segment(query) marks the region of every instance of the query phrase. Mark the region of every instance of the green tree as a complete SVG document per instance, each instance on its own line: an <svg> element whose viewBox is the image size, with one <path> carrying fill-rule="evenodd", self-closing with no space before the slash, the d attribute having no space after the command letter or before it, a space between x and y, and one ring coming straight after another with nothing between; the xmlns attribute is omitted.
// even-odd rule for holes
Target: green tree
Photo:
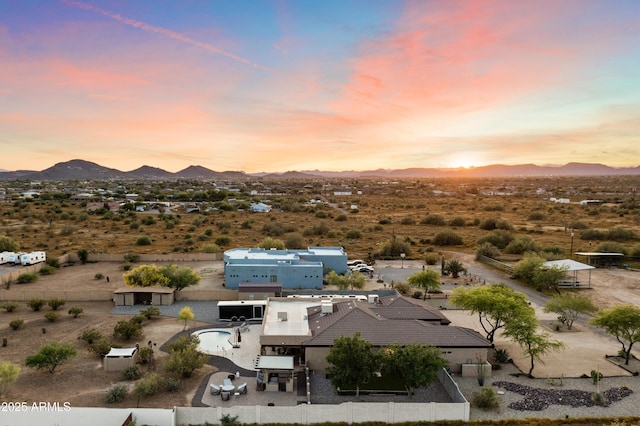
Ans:
<svg viewBox="0 0 640 426"><path fill-rule="evenodd" d="M73 306L68 310L68 314L73 316L73 318L78 318L79 315L83 313L83 308L77 306Z"/></svg>
<svg viewBox="0 0 640 426"><path fill-rule="evenodd" d="M603 329L609 334L615 337L622 346L622 351L625 355L625 364L628 365L631 355L631 351L634 344L640 340L640 308L634 305L626 304L607 309L604 309L597 312L595 317L590 319L590 323Z"/></svg>
<svg viewBox="0 0 640 426"><path fill-rule="evenodd" d="M185 288L198 284L202 277L196 273L192 268L179 266L174 264L171 265L167 265L160 268L160 273L168 279L167 287L173 288L177 291L180 291Z"/></svg>
<svg viewBox="0 0 640 426"><path fill-rule="evenodd" d="M565 325L566 323L568 329L572 329L573 324L580 314L587 313L596 312L597 308L588 297L582 296L574 296L567 294L552 297L546 304L544 308L544 312L553 312L559 314L559 318Z"/></svg>
<svg viewBox="0 0 640 426"><path fill-rule="evenodd" d="M426 300L426 296L427 292L439 291L441 286L441 277L439 273L431 269L421 271L417 272L411 275L407 278L407 281L411 286L423 289L424 291L423 300Z"/></svg>
<svg viewBox="0 0 640 426"><path fill-rule="evenodd" d="M352 387L356 388L356 396L359 396L359 391L361 386L369 381L373 374L377 369L379 364L377 358L373 352L371 343L361 338L360 332L358 332L353 336L341 336L334 340L333 345L330 350L327 360L331 365L328 370L330 374L332 385L336 388L348 389Z"/></svg>
<svg viewBox="0 0 640 426"><path fill-rule="evenodd" d="M355 289L360 289L364 288L366 283L366 279L364 275L358 271L353 271L346 276L346 280L347 288L352 290Z"/></svg>
<svg viewBox="0 0 640 426"><path fill-rule="evenodd" d="M76 349L74 345L70 344L63 344L55 342L40 347L38 353L28 356L25 361L25 365L28 367L38 369L47 369L49 373L53 374L57 366L62 364L76 355Z"/></svg>
<svg viewBox="0 0 640 426"><path fill-rule="evenodd" d="M7 361L0 361L0 396L6 393L7 387L17 379L21 369L18 365L12 363Z"/></svg>
<svg viewBox="0 0 640 426"><path fill-rule="evenodd" d="M534 271L533 278L533 284L537 290L548 289L553 289L560 295L559 284L560 282L566 275L568 268L567 266L545 266L543 265Z"/></svg>
<svg viewBox="0 0 640 426"><path fill-rule="evenodd" d="M515 278L520 279L529 285L535 285L535 275L537 271L541 268L545 261L545 259L541 257L534 253L528 253L514 267L514 272Z"/></svg>
<svg viewBox="0 0 640 426"><path fill-rule="evenodd" d="M411 344L406 346L396 345L389 345L381 349L380 354L383 376L391 376L400 378L404 385L408 395L411 396L416 388L427 386L436 379L437 372L443 368L448 362L441 356L441 350L433 346L416 344Z"/></svg>
<svg viewBox="0 0 640 426"><path fill-rule="evenodd" d="M144 264L129 271L123 275L124 280L126 285L139 287L160 286L168 286L170 280L163 274L158 266L151 264Z"/></svg>
<svg viewBox="0 0 640 426"><path fill-rule="evenodd" d="M151 373L137 381L135 385L132 393L137 399L137 407L140 408L140 400L154 395L161 389L164 382L161 376L155 373Z"/></svg>
<svg viewBox="0 0 640 426"><path fill-rule="evenodd" d="M0 236L0 252L8 251L9 252L15 252L18 250L18 246L17 242L13 239L7 236Z"/></svg>
<svg viewBox="0 0 640 426"><path fill-rule="evenodd" d="M66 302L65 300L55 298L57 299L51 299L47 302L48 306L50 306L52 310L56 310L60 307L64 305Z"/></svg>
<svg viewBox="0 0 640 426"><path fill-rule="evenodd" d="M34 298L25 303L34 311L40 311L41 308L47 303L46 300L39 298Z"/></svg>
<svg viewBox="0 0 640 426"><path fill-rule="evenodd" d="M543 362L542 357L550 352L562 350L565 346L563 342L550 339L550 334L537 332L538 324L533 308L529 307L525 313L509 321L506 325L504 331L504 335L511 339L523 348L525 355L529 357L530 361L530 367L527 375L533 379L532 373L535 366L535 361Z"/></svg>
<svg viewBox="0 0 640 426"><path fill-rule="evenodd" d="M79 251L78 249L77 255L79 259L82 264L86 264L88 260L89 253L88 250L84 249L80 249Z"/></svg>
<svg viewBox="0 0 640 426"><path fill-rule="evenodd" d="M258 245L258 247L267 250L274 248L278 250L284 250L285 248L285 242L279 239L274 238L270 237L265 237Z"/></svg>
<svg viewBox="0 0 640 426"><path fill-rule="evenodd" d="M156 306L150 306L145 309L139 311L140 315L144 316L147 319L152 319L152 318L160 315L160 309Z"/></svg>
<svg viewBox="0 0 640 426"><path fill-rule="evenodd" d="M180 311L177 318L180 321L184 323L184 327L183 330L186 330L187 326L189 322L194 320L195 316L192 310L189 306L184 306Z"/></svg>
<svg viewBox="0 0 640 426"><path fill-rule="evenodd" d="M202 368L209 358L209 356L199 351L198 347L199 343L199 339L195 337L190 337L182 336L170 345L170 354L164 365L166 371L177 375L184 378L191 377L195 370Z"/></svg>
<svg viewBox="0 0 640 426"><path fill-rule="evenodd" d="M472 288L459 287L454 290L450 298L450 302L455 306L478 314L479 320L488 340L493 343L496 331L504 327L506 323L523 315L525 315L530 308L523 293L517 292L503 284L493 284L491 285L483 286Z"/></svg>
<svg viewBox="0 0 640 426"><path fill-rule="evenodd" d="M411 255L411 249L409 243L400 239L393 235L391 239L386 242L380 247L379 251L379 255L384 258L392 257L393 258L400 258L400 254L404 253L406 257Z"/></svg>
<svg viewBox="0 0 640 426"><path fill-rule="evenodd" d="M452 278L458 278L460 273L465 272L466 272L466 269L463 264L459 261L455 259L452 259L446 263L445 270L452 274Z"/></svg>
<svg viewBox="0 0 640 426"><path fill-rule="evenodd" d="M118 321L114 327L113 336L117 338L121 338L127 340L140 337L142 334L142 325L137 321L133 318L129 320L124 320Z"/></svg>

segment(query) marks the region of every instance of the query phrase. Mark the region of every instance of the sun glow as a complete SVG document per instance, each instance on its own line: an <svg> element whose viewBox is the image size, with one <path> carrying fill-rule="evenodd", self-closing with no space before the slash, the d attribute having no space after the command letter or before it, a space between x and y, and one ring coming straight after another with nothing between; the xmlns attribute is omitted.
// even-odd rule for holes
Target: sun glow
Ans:
<svg viewBox="0 0 640 426"><path fill-rule="evenodd" d="M447 168L471 168L477 166L477 158L471 155L466 154L460 154L462 155L457 155L449 159L447 163Z"/></svg>

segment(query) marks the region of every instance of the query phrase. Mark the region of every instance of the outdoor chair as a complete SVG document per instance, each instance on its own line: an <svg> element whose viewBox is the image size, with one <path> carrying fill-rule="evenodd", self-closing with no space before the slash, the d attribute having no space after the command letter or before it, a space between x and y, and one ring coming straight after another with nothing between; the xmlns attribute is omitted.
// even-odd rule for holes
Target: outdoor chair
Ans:
<svg viewBox="0 0 640 426"><path fill-rule="evenodd" d="M237 393L240 394L246 394L247 392L247 383L245 382L237 387Z"/></svg>
<svg viewBox="0 0 640 426"><path fill-rule="evenodd" d="M225 391L220 393L222 401L228 401L230 399L231 393L232 392Z"/></svg>
<svg viewBox="0 0 640 426"><path fill-rule="evenodd" d="M210 393L213 395L217 395L221 393L221 389L218 385L214 384L211 384L210 387Z"/></svg>

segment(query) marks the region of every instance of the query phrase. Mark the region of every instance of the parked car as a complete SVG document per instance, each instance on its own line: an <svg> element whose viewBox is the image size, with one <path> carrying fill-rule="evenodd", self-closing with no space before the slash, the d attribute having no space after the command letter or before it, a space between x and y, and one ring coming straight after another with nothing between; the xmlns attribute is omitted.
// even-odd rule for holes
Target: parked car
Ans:
<svg viewBox="0 0 640 426"><path fill-rule="evenodd" d="M366 263L362 260L350 260L352 261L347 261L347 266L350 268L361 264L365 264Z"/></svg>
<svg viewBox="0 0 640 426"><path fill-rule="evenodd" d="M365 264L360 264L351 268L352 271L357 271L364 274L372 274L375 272L373 267L370 266Z"/></svg>

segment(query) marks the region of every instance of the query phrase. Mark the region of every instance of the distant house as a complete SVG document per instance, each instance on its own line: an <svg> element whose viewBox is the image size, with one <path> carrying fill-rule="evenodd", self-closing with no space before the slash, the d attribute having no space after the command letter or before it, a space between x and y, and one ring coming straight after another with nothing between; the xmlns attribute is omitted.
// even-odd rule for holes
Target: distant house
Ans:
<svg viewBox="0 0 640 426"><path fill-rule="evenodd" d="M112 212L117 212L120 210L121 204L120 202L87 202L86 207L85 206L86 211L91 212L105 208Z"/></svg>
<svg viewBox="0 0 640 426"><path fill-rule="evenodd" d="M281 283L283 289L322 289L324 275L330 268L338 273L345 273L347 269L347 256L342 247L310 247L305 250L267 250L260 248L238 248L225 251L223 256L225 277L225 286L230 289L237 289L241 283Z"/></svg>
<svg viewBox="0 0 640 426"><path fill-rule="evenodd" d="M334 191L334 196L350 196L352 195L352 191Z"/></svg>
<svg viewBox="0 0 640 426"><path fill-rule="evenodd" d="M270 212L273 208L269 205L260 202L258 203L252 203L250 207L252 212Z"/></svg>

